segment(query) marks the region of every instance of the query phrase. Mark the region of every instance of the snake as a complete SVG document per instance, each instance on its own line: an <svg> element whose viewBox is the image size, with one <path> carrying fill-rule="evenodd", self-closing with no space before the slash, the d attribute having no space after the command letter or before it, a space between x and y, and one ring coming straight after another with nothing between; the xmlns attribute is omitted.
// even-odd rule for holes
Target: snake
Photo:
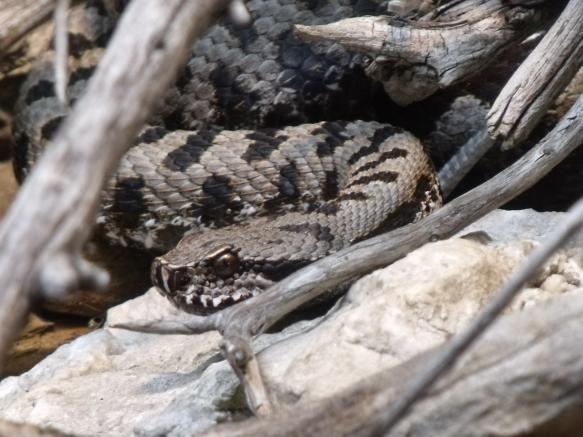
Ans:
<svg viewBox="0 0 583 437"><path fill-rule="evenodd" d="M330 43L306 44L295 37L293 24L322 24L357 15L379 13L379 2L365 0L253 0L246 3L253 19L250 27L240 28L223 19L194 45L189 61L153 117L122 160L117 171L105 188L96 227L114 243L139 247L158 254L151 267L152 284L177 307L194 314L209 314L254 296L305 265L379 233L419 220L441 205L442 200L436 172L419 139L403 129L375 119L379 114L371 102L378 97L378 85L364 75L367 58ZM55 97L52 63L55 54L49 49L33 68L21 89L15 116L15 167L19 180L24 179L69 111ZM119 0L91 0L71 12L68 94L73 104L83 90L104 50L105 45L126 2Z"/></svg>

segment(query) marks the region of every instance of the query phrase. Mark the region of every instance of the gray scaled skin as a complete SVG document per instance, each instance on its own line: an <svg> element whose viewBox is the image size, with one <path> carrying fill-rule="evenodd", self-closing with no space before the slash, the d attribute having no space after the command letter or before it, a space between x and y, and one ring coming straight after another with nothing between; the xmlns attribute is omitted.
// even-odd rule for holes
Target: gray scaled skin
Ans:
<svg viewBox="0 0 583 437"><path fill-rule="evenodd" d="M319 141L294 143L289 140L272 151L262 167L276 176L282 172L269 170L279 161L286 169L286 162L292 162L297 179L292 178L279 185L279 196L288 189L296 190L301 206L298 210L274 216L258 216L241 224L187 234L173 250L155 260L152 270L152 280L174 304L187 311L202 314L220 309L258 294L276 281L307 264L364 238L420 219L441 204L441 196L434 170L419 141L410 134L388 125L374 122L356 122L347 124L333 136L325 128L326 124L297 126L311 133L311 137L322 135ZM336 191L333 197L326 201L325 192ZM280 161L281 154L288 154L289 161ZM262 176L248 178L254 181Z"/></svg>

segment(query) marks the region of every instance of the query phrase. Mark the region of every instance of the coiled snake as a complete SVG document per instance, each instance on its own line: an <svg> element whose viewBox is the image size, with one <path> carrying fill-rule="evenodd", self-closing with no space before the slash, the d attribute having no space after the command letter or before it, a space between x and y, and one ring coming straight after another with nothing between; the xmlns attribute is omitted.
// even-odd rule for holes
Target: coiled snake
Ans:
<svg viewBox="0 0 583 437"><path fill-rule="evenodd" d="M114 241L155 250L172 250L154 260L151 280L176 305L195 314L214 311L257 294L274 282L308 263L376 233L419 219L442 203L435 172L419 141L413 135L387 124L370 121L323 121L369 117L373 84L362 74L363 56L351 55L336 45L317 44L308 47L293 36L293 24L318 24L376 11L377 3L365 0L253 0L247 3L255 21L249 29L237 29L227 23L218 24L193 49L191 60L149 127L145 128L106 189L98 226ZM66 113L54 96L50 52L32 72L21 92L15 124L18 147L15 161L18 173L23 177ZM91 1L77 11L70 31L71 52L69 92L73 101L83 90L123 1Z"/></svg>

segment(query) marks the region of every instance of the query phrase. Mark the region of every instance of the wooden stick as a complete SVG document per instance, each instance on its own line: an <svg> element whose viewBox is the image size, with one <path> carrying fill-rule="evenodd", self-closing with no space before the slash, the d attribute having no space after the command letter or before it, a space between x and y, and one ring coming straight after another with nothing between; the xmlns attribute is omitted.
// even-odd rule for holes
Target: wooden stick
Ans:
<svg viewBox="0 0 583 437"><path fill-rule="evenodd" d="M69 79L68 74L68 62L69 50L67 25L70 0L57 0L57 6L55 10L54 17L55 26L54 33L55 59L54 61L55 79L55 92L60 104L64 107L68 106L67 84Z"/></svg>
<svg viewBox="0 0 583 437"><path fill-rule="evenodd" d="M80 286L103 286L105 277L81 259L80 251L92 228L99 205L100 192L140 128L175 77L180 66L184 64L194 40L203 33L230 4L230 0L144 0L129 3L102 61L90 81L85 94L81 97L53 141L24 184L0 227L0 363L4 360L8 348L27 312L31 298L41 292L62 293Z"/></svg>
<svg viewBox="0 0 583 437"><path fill-rule="evenodd" d="M493 104L488 116L488 127L491 138L504 140L503 149L510 149L528 137L532 130L583 64L583 2L579 0L571 0L553 26L533 51L521 65L502 90Z"/></svg>
<svg viewBox="0 0 583 437"><path fill-rule="evenodd" d="M4 0L0 6L0 59L8 51L22 38L29 32L37 26L48 19L56 6L56 0Z"/></svg>
<svg viewBox="0 0 583 437"><path fill-rule="evenodd" d="M421 21L406 21L384 17L355 17L324 25L309 26L295 25L296 34L305 41L327 41L341 44L349 50L366 53L374 60L367 68L367 74L382 83L387 94L398 104L405 105L425 99L437 91L451 86L477 74L503 52L519 42L536 26L542 23L542 15L536 7L517 15L515 8L499 1L486 1L470 0L461 3L471 7L455 14L453 10L441 11L448 18L455 17L456 21L451 22Z"/></svg>

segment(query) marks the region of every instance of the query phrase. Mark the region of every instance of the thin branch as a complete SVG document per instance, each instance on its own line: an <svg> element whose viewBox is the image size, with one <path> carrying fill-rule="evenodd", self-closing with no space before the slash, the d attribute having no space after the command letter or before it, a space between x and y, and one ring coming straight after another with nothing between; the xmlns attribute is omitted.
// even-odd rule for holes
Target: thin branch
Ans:
<svg viewBox="0 0 583 437"><path fill-rule="evenodd" d="M54 17L55 26L54 33L55 58L54 62L55 74L55 93L61 105L64 107L68 106L67 86L68 80L68 55L69 55L67 22L68 12L70 5L70 0L57 0L57 6L55 10Z"/></svg>
<svg viewBox="0 0 583 437"><path fill-rule="evenodd" d="M485 331L496 319L522 289L529 279L533 277L550 257L572 237L583 228L583 196L572 208L556 230L549 235L543 242L512 275L509 279L466 329L452 338L431 361L427 369L410 383L407 389L390 408L374 421L376 425L371 432L372 436L378 433L389 433L406 415L416 402L420 400L432 385L458 361L461 356Z"/></svg>
<svg viewBox="0 0 583 437"><path fill-rule="evenodd" d="M48 19L55 8L56 4L56 0L5 0L0 7L0 58L28 33L33 29Z"/></svg>
<svg viewBox="0 0 583 437"><path fill-rule="evenodd" d="M511 148L526 139L538 122L583 64L583 2L579 0L571 0L548 32L507 83L493 104L488 116L488 127L491 137L495 139L504 139L504 149Z"/></svg>
<svg viewBox="0 0 583 437"><path fill-rule="evenodd" d="M71 290L81 283L99 284L100 278L77 259L94 223L99 204L101 190L143 124L176 76L180 66L184 64L194 41L229 7L230 0L143 0L139 2L130 2L101 62L71 114L64 122L50 146L35 167L18 194L0 227L0 342L0 364L4 361L8 349L28 310L31 299L40 292ZM57 280L48 273L62 271L75 272L70 277ZM76 274L88 276L74 278Z"/></svg>

